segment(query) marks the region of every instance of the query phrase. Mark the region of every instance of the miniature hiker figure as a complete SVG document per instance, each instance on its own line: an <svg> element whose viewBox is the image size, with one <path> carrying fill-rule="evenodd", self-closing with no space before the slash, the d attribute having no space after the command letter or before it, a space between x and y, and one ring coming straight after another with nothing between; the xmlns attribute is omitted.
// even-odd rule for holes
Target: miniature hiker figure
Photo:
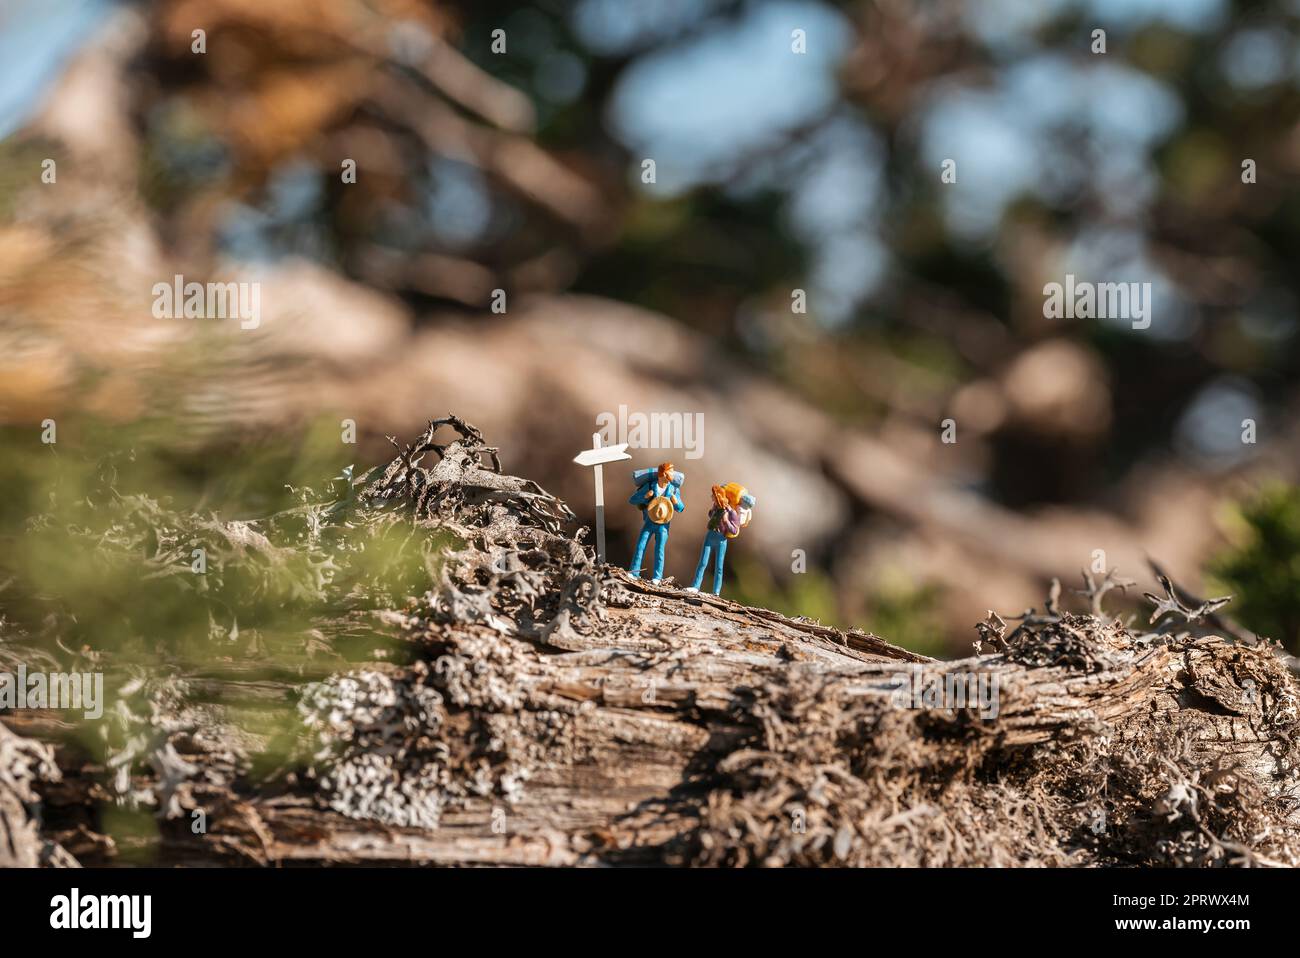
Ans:
<svg viewBox="0 0 1300 958"><path fill-rule="evenodd" d="M745 487L735 482L724 485L713 485L712 490L714 505L708 515L708 528L693 582L687 591L698 591L701 586L711 553L716 550L715 568L713 582L713 594L720 594L723 581L725 555L728 540L736 538L742 529L749 524L756 499Z"/></svg>
<svg viewBox="0 0 1300 958"><path fill-rule="evenodd" d="M656 468L634 470L633 477L638 489L628 501L643 511L643 524L629 571L632 577L639 577L647 542L652 534L656 539L653 581L658 583L663 576L669 525L674 513L685 509L680 490L685 478L683 474L675 471L672 462L663 462Z"/></svg>

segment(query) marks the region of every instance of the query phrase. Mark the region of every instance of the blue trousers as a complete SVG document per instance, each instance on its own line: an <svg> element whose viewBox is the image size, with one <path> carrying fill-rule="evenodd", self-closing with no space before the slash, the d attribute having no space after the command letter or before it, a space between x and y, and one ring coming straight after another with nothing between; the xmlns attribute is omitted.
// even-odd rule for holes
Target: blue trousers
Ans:
<svg viewBox="0 0 1300 958"><path fill-rule="evenodd" d="M709 560L711 551L716 550L715 568L713 582L713 594L720 594L723 581L725 555L728 541L725 535L720 532L709 531L706 535L692 585L696 589L700 589Z"/></svg>
<svg viewBox="0 0 1300 958"><path fill-rule="evenodd" d="M656 539L653 579L659 579L663 578L666 552L666 546L669 530L668 524L657 524L646 518L639 536L632 561L629 570L633 577L639 577L645 551L649 539L653 534Z"/></svg>

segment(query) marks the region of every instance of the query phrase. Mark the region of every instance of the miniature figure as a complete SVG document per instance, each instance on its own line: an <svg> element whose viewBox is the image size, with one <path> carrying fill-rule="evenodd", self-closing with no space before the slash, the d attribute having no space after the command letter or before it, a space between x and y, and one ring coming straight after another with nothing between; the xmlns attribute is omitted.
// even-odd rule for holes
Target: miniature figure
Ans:
<svg viewBox="0 0 1300 958"><path fill-rule="evenodd" d="M663 576L669 525L674 513L685 511L680 490L685 478L682 473L675 471L672 462L663 462L656 468L634 470L633 478L638 488L628 501L643 511L643 524L629 571L633 578L639 577L647 542L652 534L656 537L653 581L657 584Z"/></svg>
<svg viewBox="0 0 1300 958"><path fill-rule="evenodd" d="M732 482L725 485L713 485L712 490L714 505L708 515L708 528L692 585L685 591L698 591L701 586L711 553L716 550L715 568L713 582L713 594L720 594L723 581L725 555L728 540L736 538L742 529L749 524L756 499L740 484Z"/></svg>

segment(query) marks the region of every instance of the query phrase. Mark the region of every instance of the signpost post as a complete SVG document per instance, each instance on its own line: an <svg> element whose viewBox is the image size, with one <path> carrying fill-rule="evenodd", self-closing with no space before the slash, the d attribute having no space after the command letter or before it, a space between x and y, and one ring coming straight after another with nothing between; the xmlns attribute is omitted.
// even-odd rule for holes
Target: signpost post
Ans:
<svg viewBox="0 0 1300 958"><path fill-rule="evenodd" d="M603 464L624 460L631 460L631 456L625 452L628 444L623 443L602 447L600 434L593 435L593 448L582 452L572 460L582 466L594 466L595 501L596 511L596 552L597 562L602 564L606 561L603 480Z"/></svg>

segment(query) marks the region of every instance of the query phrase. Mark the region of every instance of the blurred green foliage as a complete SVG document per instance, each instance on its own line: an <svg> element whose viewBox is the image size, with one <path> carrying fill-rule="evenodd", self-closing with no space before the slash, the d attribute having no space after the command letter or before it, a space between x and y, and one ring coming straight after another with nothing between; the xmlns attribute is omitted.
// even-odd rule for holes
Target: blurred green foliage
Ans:
<svg viewBox="0 0 1300 958"><path fill-rule="evenodd" d="M222 454L186 450L177 427L161 417L129 426L61 418L55 444L42 444L38 429L0 429L0 580L0 666L104 672L105 714L93 720L68 712L63 742L103 768L105 787L117 781L109 758L137 769L148 760L154 704L167 700L173 714L219 702L250 753L252 778L273 777L292 767L301 731L291 690L360 662L407 663L417 650L381 621L379 613L407 608L437 581L437 554L445 539L415 526L396 510L359 504L351 465L340 469L341 447L336 424L315 423L295 443L279 438L232 443ZM122 859L145 863L158 834L151 810L134 809L126 794L99 827L117 841ZM288 695L265 695L267 681L289 689ZM297 483L309 476L321 491Z"/></svg>
<svg viewBox="0 0 1300 958"><path fill-rule="evenodd" d="M726 597L745 605L765 608L792 616L803 616L828 625L846 626L837 604L834 586L828 575L815 567L802 574L796 575L786 584L777 583L767 564L733 549L727 560L724 584ZM706 588L712 583L712 563L704 576Z"/></svg>
<svg viewBox="0 0 1300 958"><path fill-rule="evenodd" d="M1227 611L1255 632L1280 641L1293 652L1300 651L1300 487L1277 483L1264 487L1255 497L1232 508L1229 518L1232 544L1211 562L1208 572L1216 590L1233 593L1234 599Z"/></svg>
<svg viewBox="0 0 1300 958"><path fill-rule="evenodd" d="M116 852L116 863L122 865L145 866L156 865L160 827L155 817L147 810L104 804L100 809L98 827L100 831L113 839Z"/></svg>
<svg viewBox="0 0 1300 958"><path fill-rule="evenodd" d="M893 580L886 578L867 598L868 620L871 631L893 643L921 654L941 657L950 651L944 621L939 604L942 589L934 585L918 585L906 580Z"/></svg>
<svg viewBox="0 0 1300 958"><path fill-rule="evenodd" d="M728 557L725 587L727 597L746 605L765 608L790 616L801 616L829 626L869 631L893 643L923 654L939 656L946 651L946 632L939 604L942 589L933 585L919 585L902 575L887 573L881 576L858 608L842 608L833 579L818 566L809 566L806 572L792 576L787 583L779 583L766 564L741 552ZM711 581L711 566L705 582Z"/></svg>

